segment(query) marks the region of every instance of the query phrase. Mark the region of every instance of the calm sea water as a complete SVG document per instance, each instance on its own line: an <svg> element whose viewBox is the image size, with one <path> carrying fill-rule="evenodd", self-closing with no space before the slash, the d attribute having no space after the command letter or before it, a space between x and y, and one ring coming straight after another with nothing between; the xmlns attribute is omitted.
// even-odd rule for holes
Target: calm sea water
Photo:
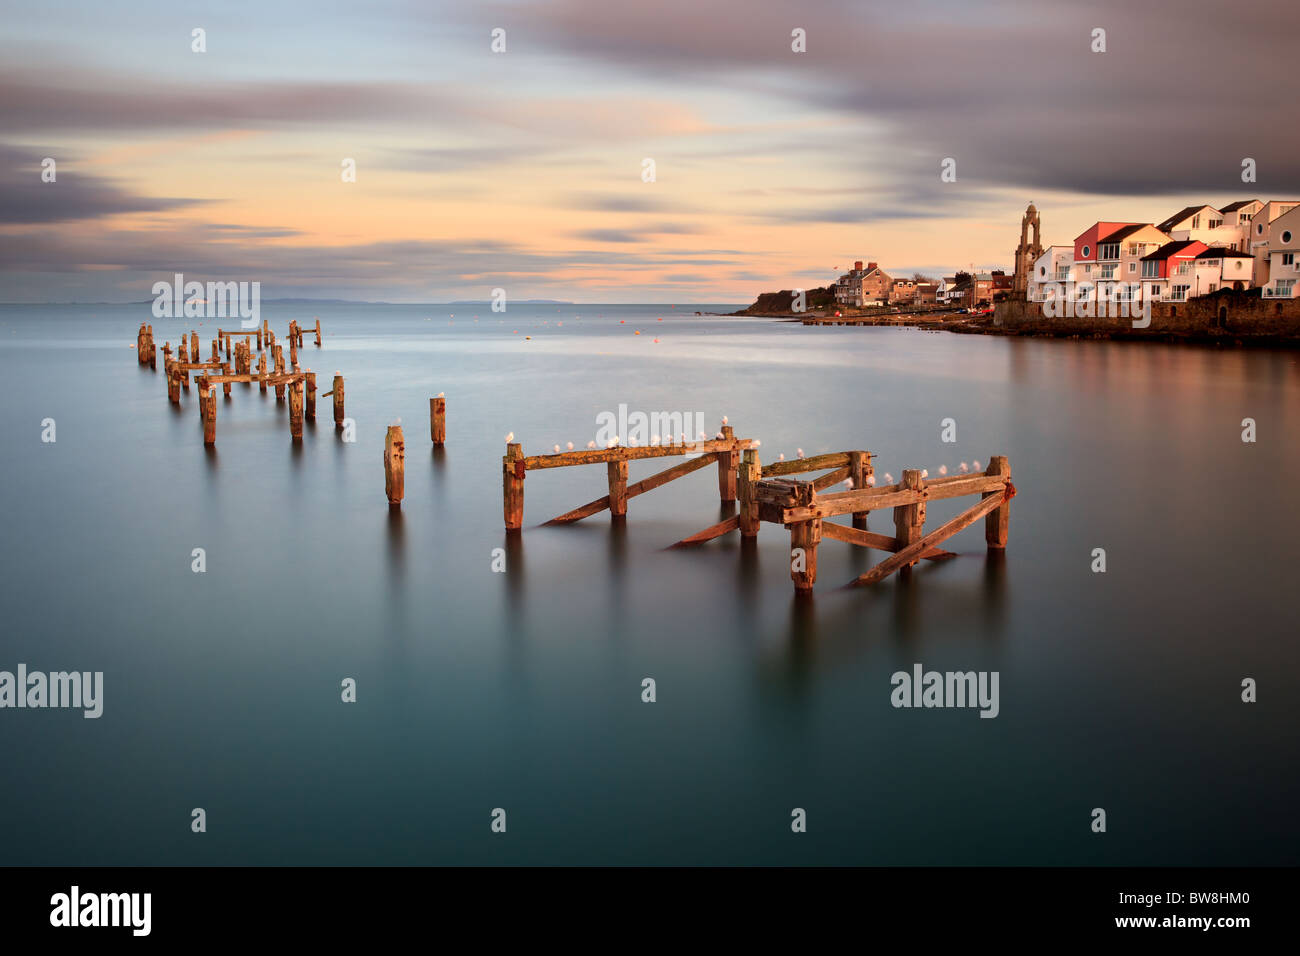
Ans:
<svg viewBox="0 0 1300 956"><path fill-rule="evenodd" d="M698 306L516 306L503 318L477 306L271 305L263 307L276 329L320 316L326 343L301 354L323 383L341 369L358 440L340 442L326 400L296 449L273 393L240 386L219 406L216 451L205 453L194 390L173 410L160 371L141 370L130 347L149 306L0 307L0 437L4 465L0 669L104 671L104 714L96 721L71 711L0 710L0 864L824 863L829 864L1294 864L1300 861L1300 658L1296 638L1300 376L1296 353L1007 339L890 329L846 329L693 315ZM629 409L698 411L762 442L762 458L869 448L880 475L1008 454L1017 488L1005 561L987 558L980 525L951 540L960 557L865 590L837 590L881 557L826 540L814 600L796 601L788 573L788 534L766 524L752 554L734 536L685 553L664 546L720 518L713 468L632 500L624 527L603 515L563 529L536 525L605 492L603 467L530 473L522 540L509 544L502 528L500 458L511 430L531 454L595 438L597 413ZM890 675L920 662L926 669L1000 672L1000 714L892 708ZM385 426L400 416L407 428L406 500L397 516L386 507L381 456ZM428 397L448 396L448 447L436 455L428 444ZM158 346L194 323L154 321ZM1258 704L1240 702L1242 678L1258 680ZM1090 832L1092 808L1107 809L1108 833ZM190 832L193 807L207 810L208 833ZM932 504L931 528L964 505ZM956 419L957 443L940 442L940 420ZM794 807L807 810L807 834L790 832ZM340 681L355 678L358 702L341 703ZM1092 549L1106 549L1108 572L1091 573ZM656 679L657 703L641 702L642 678ZM508 572L492 573L492 549L505 547ZM207 573L191 572L191 550L206 549ZM1257 421L1258 442L1241 442L1244 417ZM507 834L489 828L496 807L507 810ZM57 442L41 443L44 418L56 419ZM892 534L888 512L870 526ZM633 481L657 468L634 462Z"/></svg>

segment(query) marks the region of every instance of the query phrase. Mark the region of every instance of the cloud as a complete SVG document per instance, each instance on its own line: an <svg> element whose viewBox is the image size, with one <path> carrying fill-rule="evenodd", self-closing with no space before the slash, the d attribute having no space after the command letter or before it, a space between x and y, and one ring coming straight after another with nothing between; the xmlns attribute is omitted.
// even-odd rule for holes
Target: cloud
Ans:
<svg viewBox="0 0 1300 956"><path fill-rule="evenodd" d="M122 188L109 178L87 174L79 170L73 157L61 158L64 154L52 157L56 160L56 180L49 183L42 181L42 155L31 150L0 143L0 224L33 224L93 220L121 214L174 210L200 202L193 199L144 197Z"/></svg>

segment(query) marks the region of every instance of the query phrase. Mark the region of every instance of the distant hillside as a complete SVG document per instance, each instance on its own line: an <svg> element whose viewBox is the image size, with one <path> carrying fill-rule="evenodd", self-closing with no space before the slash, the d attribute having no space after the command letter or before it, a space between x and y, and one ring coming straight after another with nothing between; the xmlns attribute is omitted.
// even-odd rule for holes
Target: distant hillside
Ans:
<svg viewBox="0 0 1300 956"><path fill-rule="evenodd" d="M795 298L795 290L784 290L776 292L761 293L754 304L734 314L737 315L790 316L796 315L792 308ZM833 288L824 287L805 290L805 312L812 312L831 309L835 306Z"/></svg>

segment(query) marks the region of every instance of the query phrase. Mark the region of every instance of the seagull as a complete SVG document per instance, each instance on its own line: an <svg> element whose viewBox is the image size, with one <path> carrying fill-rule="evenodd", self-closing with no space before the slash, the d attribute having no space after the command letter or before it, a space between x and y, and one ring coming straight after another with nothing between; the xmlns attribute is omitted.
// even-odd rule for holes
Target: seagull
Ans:
<svg viewBox="0 0 1300 956"><path fill-rule="evenodd" d="M938 471L941 476L946 475L948 470L946 466L940 466Z"/></svg>
<svg viewBox="0 0 1300 956"><path fill-rule="evenodd" d="M801 447L796 449L797 454L797 458L801 459L804 458L804 453Z"/></svg>
<svg viewBox="0 0 1300 956"><path fill-rule="evenodd" d="M921 478L928 478L929 474L928 469L922 469L921 474Z"/></svg>
<svg viewBox="0 0 1300 956"><path fill-rule="evenodd" d="M755 439L753 441L753 446L756 448L761 446L761 440Z"/></svg>
<svg viewBox="0 0 1300 956"><path fill-rule="evenodd" d="M656 445L656 446L660 444L660 436L656 434L652 436L651 441L651 445Z"/></svg>
<svg viewBox="0 0 1300 956"><path fill-rule="evenodd" d="M721 420L722 425L727 425L728 423L728 417L724 415Z"/></svg>
<svg viewBox="0 0 1300 956"><path fill-rule="evenodd" d="M587 449L594 449L596 446L595 440L587 442Z"/></svg>
<svg viewBox="0 0 1300 956"><path fill-rule="evenodd" d="M978 471L981 467L981 463L977 460L972 461L972 470Z"/></svg>
<svg viewBox="0 0 1300 956"><path fill-rule="evenodd" d="M506 443L512 443L514 439L514 434L511 430L505 437Z"/></svg>
<svg viewBox="0 0 1300 956"><path fill-rule="evenodd" d="M444 392L439 392L437 397L441 398L446 396Z"/></svg>
<svg viewBox="0 0 1300 956"><path fill-rule="evenodd" d="M846 489L853 489L854 485L852 478L846 478L843 482Z"/></svg>
<svg viewBox="0 0 1300 956"><path fill-rule="evenodd" d="M783 461L785 460L785 457L783 453L778 454L778 460Z"/></svg>
<svg viewBox="0 0 1300 956"><path fill-rule="evenodd" d="M959 466L959 471L962 473L966 473L969 471L969 467L967 463L963 461Z"/></svg>
<svg viewBox="0 0 1300 956"><path fill-rule="evenodd" d="M876 479L873 473L866 478L866 483L869 487L873 487L876 483Z"/></svg>
<svg viewBox="0 0 1300 956"><path fill-rule="evenodd" d="M892 474L886 473L884 477L885 481L887 485L894 485L894 480Z"/></svg>
<svg viewBox="0 0 1300 956"><path fill-rule="evenodd" d="M571 441L566 444L566 449L570 451L572 451L574 447L573 441L572 443Z"/></svg>
<svg viewBox="0 0 1300 956"><path fill-rule="evenodd" d="M558 454L560 451L560 447L557 443L553 447L553 452Z"/></svg>

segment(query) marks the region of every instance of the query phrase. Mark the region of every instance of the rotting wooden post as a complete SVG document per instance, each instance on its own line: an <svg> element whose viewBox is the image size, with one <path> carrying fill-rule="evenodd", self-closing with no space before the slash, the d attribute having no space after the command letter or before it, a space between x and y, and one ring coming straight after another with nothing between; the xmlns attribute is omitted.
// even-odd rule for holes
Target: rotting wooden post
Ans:
<svg viewBox="0 0 1300 956"><path fill-rule="evenodd" d="M178 405L180 401L180 374L172 362L168 359L166 370L167 379L168 397L169 401L173 404Z"/></svg>
<svg viewBox="0 0 1300 956"><path fill-rule="evenodd" d="M894 507L895 536L900 549L912 544L921 538L925 517L925 502L915 504L903 505ZM908 490L921 491L924 486L920 471L915 469L904 470L899 487ZM914 561L900 569L900 573L907 574Z"/></svg>
<svg viewBox="0 0 1300 956"><path fill-rule="evenodd" d="M219 339L214 338L211 343L211 355L209 361L215 363L220 362L220 344Z"/></svg>
<svg viewBox="0 0 1300 956"><path fill-rule="evenodd" d="M404 439L401 425L390 425L387 430L384 454L385 478L385 489L390 506L399 506L404 496Z"/></svg>
<svg viewBox="0 0 1300 956"><path fill-rule="evenodd" d="M256 331L256 336L257 348L259 352L263 351L263 333L260 326Z"/></svg>
<svg viewBox="0 0 1300 956"><path fill-rule="evenodd" d="M305 374L305 413L307 421L314 423L316 419L316 408L317 390L315 373L310 371Z"/></svg>
<svg viewBox="0 0 1300 956"><path fill-rule="evenodd" d="M144 360L144 352L145 348L144 341L144 336L145 324L142 323L137 334L137 360L138 364L143 364Z"/></svg>
<svg viewBox="0 0 1300 956"><path fill-rule="evenodd" d="M854 490L864 490L869 487L869 479L874 473L868 452L862 451L849 451L849 460L850 478ZM861 530L867 529L869 511L853 512L852 519L852 527Z"/></svg>
<svg viewBox="0 0 1300 956"><path fill-rule="evenodd" d="M718 459L718 474L720 499L724 503L729 503L737 501L737 471L739 463L739 455L733 447L731 451L720 453ZM729 425L723 425L721 430L724 441L734 441L734 428Z"/></svg>
<svg viewBox="0 0 1300 956"><path fill-rule="evenodd" d="M148 326L149 356L150 365L152 370L156 370L156 353L157 351L152 326Z"/></svg>
<svg viewBox="0 0 1300 956"><path fill-rule="evenodd" d="M445 396L430 397L430 426L432 443L436 446L443 446L446 439L446 413Z"/></svg>
<svg viewBox="0 0 1300 956"><path fill-rule="evenodd" d="M277 343L274 347L274 370L277 376L283 374L284 370L284 364L282 347ZM275 393L278 401L284 399L284 394L285 386L283 382L278 382L275 386Z"/></svg>
<svg viewBox="0 0 1300 956"><path fill-rule="evenodd" d="M332 387L333 413L336 430L342 430L344 426L344 380L342 374L335 374Z"/></svg>
<svg viewBox="0 0 1300 956"><path fill-rule="evenodd" d="M320 320L317 318L315 322L315 343L318 348L322 345Z"/></svg>
<svg viewBox="0 0 1300 956"><path fill-rule="evenodd" d="M289 417L291 437L294 442L301 442L302 436L303 414L303 382L299 380L289 384ZM400 437L400 426L398 432Z"/></svg>
<svg viewBox="0 0 1300 956"><path fill-rule="evenodd" d="M223 393L226 398L231 397L231 390L232 386L230 381L223 381ZM228 362L222 364L221 368L223 376L229 376L231 373L231 364Z"/></svg>
<svg viewBox="0 0 1300 956"><path fill-rule="evenodd" d="M815 518L790 525L791 537L791 576L797 593L807 593L812 591L815 584L817 572L817 548L822 536L822 519Z"/></svg>
<svg viewBox="0 0 1300 956"><path fill-rule="evenodd" d="M989 549L1005 549L1008 540L1009 522L1009 497L1003 504L985 518L985 531L986 543ZM1011 477L1011 471L1007 456L992 456L986 470L985 475L1005 477L1009 484ZM1004 492L992 492L981 496L986 498L996 494L1004 494Z"/></svg>
<svg viewBox="0 0 1300 956"><path fill-rule="evenodd" d="M232 338L231 333L226 333L224 337L224 347L227 360L231 360Z"/></svg>
<svg viewBox="0 0 1300 956"><path fill-rule="evenodd" d="M265 351L259 353L258 368L259 384L260 390L264 395L267 389L266 380L267 364Z"/></svg>
<svg viewBox="0 0 1300 956"><path fill-rule="evenodd" d="M216 391L214 387L210 387L206 376L199 379L200 399L200 408L203 419L204 437L205 445L215 445L216 411Z"/></svg>
<svg viewBox="0 0 1300 956"><path fill-rule="evenodd" d="M297 351L297 336L291 333L290 340L290 364L296 368L298 364Z"/></svg>
<svg viewBox="0 0 1300 956"><path fill-rule="evenodd" d="M520 443L508 443L506 453L503 459L503 507L506 531L518 532L522 525L524 501L524 478L526 473Z"/></svg>
<svg viewBox="0 0 1300 956"><path fill-rule="evenodd" d="M613 519L625 519L627 506L627 488L628 466L627 459L607 462L608 489L609 493L609 510Z"/></svg>
<svg viewBox="0 0 1300 956"><path fill-rule="evenodd" d="M756 493L756 483L761 480L761 464L758 453L755 449L746 449L743 453L742 463L739 470L738 492L740 505L739 526L743 538L755 537L758 533L760 525L759 509Z"/></svg>
<svg viewBox="0 0 1300 956"><path fill-rule="evenodd" d="M196 331L192 330L190 340L190 363L199 363L199 339Z"/></svg>

